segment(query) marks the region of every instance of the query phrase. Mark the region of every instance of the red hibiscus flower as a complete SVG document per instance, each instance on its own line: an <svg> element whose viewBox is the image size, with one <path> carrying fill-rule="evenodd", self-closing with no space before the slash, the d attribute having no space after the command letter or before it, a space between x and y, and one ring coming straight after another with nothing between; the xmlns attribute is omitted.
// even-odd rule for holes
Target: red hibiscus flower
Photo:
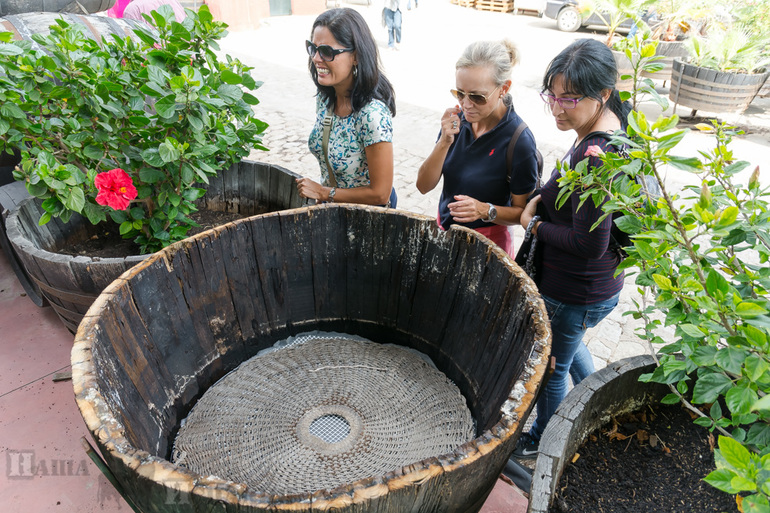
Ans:
<svg viewBox="0 0 770 513"><path fill-rule="evenodd" d="M128 208L130 201L137 197L137 191L129 175L123 169L117 168L107 172L99 173L95 179L95 185L98 191L96 202L100 205L105 205L117 210L124 210Z"/></svg>

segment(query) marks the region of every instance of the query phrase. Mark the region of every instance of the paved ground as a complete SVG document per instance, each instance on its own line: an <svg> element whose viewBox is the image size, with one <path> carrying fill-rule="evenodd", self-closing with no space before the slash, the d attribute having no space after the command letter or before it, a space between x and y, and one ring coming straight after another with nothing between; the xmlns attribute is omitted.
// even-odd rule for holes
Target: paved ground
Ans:
<svg viewBox="0 0 770 513"><path fill-rule="evenodd" d="M438 121L444 109L455 104L448 91L454 86L454 63L464 47L475 40L509 38L518 44L522 54L520 65L514 69L512 93L515 107L532 129L549 170L573 140L573 134L558 131L538 95L543 74L549 61L574 39L581 37L603 37L586 31L569 34L557 31L553 20L531 16L484 12L452 5L448 0L423 0L419 8L404 13L403 39L400 51L387 50L387 35L379 22L380 7L349 3L344 5L358 9L367 20L378 42L385 71L395 86L397 101L397 115L394 122L395 186L399 195L399 208L435 217L440 187L424 196L414 186L417 170L430 151L438 133ZM318 162L308 151L306 141L313 122L315 88L309 76L303 41L309 37L314 16L271 17L258 30L230 34L221 46L224 51L255 67L253 75L265 84L256 93L261 102L257 109L258 116L271 125L264 139L271 152L254 152L252 158L282 165L306 176L318 178ZM599 369L606 363L648 351L634 336L635 321L622 314L632 309L636 291L629 278L619 305L612 315L589 333L586 341ZM767 150L770 116L762 107L770 107L766 99L743 114L723 118L750 128L752 133L735 141L734 149L741 158L758 163ZM707 136L692 133L682 142L680 154L692 155L711 144ZM671 172L668 181L678 187L693 180L691 176ZM652 105L644 105L643 109L651 115L658 114ZM518 226L514 231L518 245L523 231ZM676 111L681 116L689 115L689 108Z"/></svg>

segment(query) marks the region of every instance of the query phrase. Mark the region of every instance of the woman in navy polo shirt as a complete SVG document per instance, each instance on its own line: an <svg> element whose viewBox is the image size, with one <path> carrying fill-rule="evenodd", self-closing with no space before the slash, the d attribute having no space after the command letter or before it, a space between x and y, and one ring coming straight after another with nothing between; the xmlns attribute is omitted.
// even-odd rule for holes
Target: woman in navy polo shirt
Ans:
<svg viewBox="0 0 770 513"><path fill-rule="evenodd" d="M308 178L297 179L297 185L300 196L321 201L396 206L396 194L393 188L393 175L392 118L396 113L394 89L380 69L377 47L368 25L358 12L349 8L339 8L326 11L317 17L312 27L311 38L305 44L309 57L309 70L318 92L316 102L316 121L308 141L309 149L320 162L322 185ZM330 122L327 153L323 147L324 120L327 116Z"/></svg>
<svg viewBox="0 0 770 513"><path fill-rule="evenodd" d="M595 229L591 228L603 214L602 208L587 200L581 207L579 193L572 193L561 208L556 208L559 172L555 168L550 178L543 186L540 195L529 202L521 216L521 223L533 232L544 245L541 282L539 288L550 318L552 335L552 354L556 359L556 369L537 403L537 418L529 433L521 436L513 456L521 458L535 458L545 426L566 394L569 376L575 385L594 371L592 357L582 340L586 329L595 326L615 308L624 282L624 274L614 275L621 258L616 252L608 250L613 217L608 216ZM558 130L575 132L577 138L563 159L573 168L586 158L590 169L601 166L600 152L618 152L601 133L611 133L626 128L630 104L621 101L615 85L618 74L612 53L606 45L593 39L581 39L568 46L550 63L543 81L542 98L550 108ZM541 221L535 213L539 201L545 209L550 221Z"/></svg>
<svg viewBox="0 0 770 513"><path fill-rule="evenodd" d="M528 197L538 184L538 169L535 140L528 127L521 133L514 149L511 170L507 169L506 149L515 131L522 121L515 111L509 94L511 69L518 61L518 51L512 42L506 40L498 42L486 41L473 43L467 47L456 64L456 89L450 90L460 104L446 110L441 119L441 127L437 143L418 171L417 188L424 194L434 189L443 175L444 180L439 205L439 223L445 230L455 223L478 230L500 246L510 255L514 256L512 236L506 226L518 223Z"/></svg>

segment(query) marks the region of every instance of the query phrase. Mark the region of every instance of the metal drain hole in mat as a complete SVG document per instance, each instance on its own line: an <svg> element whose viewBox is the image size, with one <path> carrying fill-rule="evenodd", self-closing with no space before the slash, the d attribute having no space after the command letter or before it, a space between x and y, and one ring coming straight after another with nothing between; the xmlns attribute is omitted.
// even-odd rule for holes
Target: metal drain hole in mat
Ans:
<svg viewBox="0 0 770 513"><path fill-rule="evenodd" d="M314 335L313 340L259 355L243 363L207 390L190 412L174 443L174 462L202 475L210 475L245 484L255 492L277 495L291 495L331 489L366 478L375 477L425 459L449 454L474 437L473 420L464 397L450 380L415 351L400 346L376 343L329 333Z"/></svg>
<svg viewBox="0 0 770 513"><path fill-rule="evenodd" d="M311 422L309 429L310 434L319 438L326 443L333 444L344 440L350 433L350 425L345 418L339 415L329 415L327 414L320 417Z"/></svg>

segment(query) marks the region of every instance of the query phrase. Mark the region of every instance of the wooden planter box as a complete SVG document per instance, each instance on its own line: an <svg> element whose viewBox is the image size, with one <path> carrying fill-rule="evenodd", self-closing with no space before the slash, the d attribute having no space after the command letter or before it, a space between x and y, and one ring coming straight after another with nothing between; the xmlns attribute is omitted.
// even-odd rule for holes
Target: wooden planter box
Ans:
<svg viewBox="0 0 770 513"><path fill-rule="evenodd" d="M564 470L589 433L604 425L611 417L635 410L642 405L657 402L670 391L666 386L656 383L644 383L637 381L640 375L654 371L655 365L653 358L648 355L627 358L616 362L593 374L572 389L563 401L547 425L540 442L540 450L536 462L530 494L528 513L547 513L555 495L556 488Z"/></svg>
<svg viewBox="0 0 770 513"><path fill-rule="evenodd" d="M74 389L79 408L93 437L124 492L144 511L206 511L273 512L278 511L399 512L477 512L487 498L516 443L545 371L551 343L546 311L533 283L501 249L473 230L461 227L441 232L433 218L377 207L328 204L251 217L204 232L152 255L111 284L89 310L78 331L72 355ZM425 353L460 389L477 424L476 438L448 454L440 454L393 471L328 490L284 496L273 495L213 476L200 476L168 460L173 435L199 396L211 385L242 362L286 337L315 330L355 334L377 342L406 346Z"/></svg>
<svg viewBox="0 0 770 513"><path fill-rule="evenodd" d="M30 198L23 201L11 212L6 221L7 236L33 283L43 294L67 328L74 333L87 310L102 290L125 271L144 259L148 255L138 255L121 258L97 258L65 255L57 252L62 247L85 240L96 233L96 228L83 217L76 215L66 224L56 218L41 227L37 224L43 212L38 199ZM199 208L239 213L245 216L300 206L306 203L297 193L295 179L299 176L281 167L243 160L210 180L207 193L199 202Z"/></svg>
<svg viewBox="0 0 770 513"><path fill-rule="evenodd" d="M762 87L770 73L754 74L730 73L694 66L678 58L674 58L669 98L677 105L681 105L693 109L693 116L698 109L716 113L730 112L742 113L749 105Z"/></svg>

